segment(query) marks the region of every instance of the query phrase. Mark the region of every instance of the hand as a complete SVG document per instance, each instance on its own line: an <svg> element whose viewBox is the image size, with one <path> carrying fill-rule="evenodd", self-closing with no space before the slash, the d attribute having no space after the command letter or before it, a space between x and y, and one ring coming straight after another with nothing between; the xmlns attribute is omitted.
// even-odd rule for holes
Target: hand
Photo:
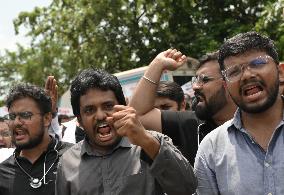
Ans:
<svg viewBox="0 0 284 195"><path fill-rule="evenodd" d="M163 70L169 70L173 71L180 67L186 63L186 56L181 53L182 52L175 50L177 49L169 49L157 55L151 63L150 65L158 66L162 66L163 68Z"/></svg>
<svg viewBox="0 0 284 195"><path fill-rule="evenodd" d="M115 111L112 115L112 116L107 118L108 123L112 123L117 132L120 136L127 136L131 143L140 146L143 142L143 137L144 139L146 135L147 137L146 131L143 126L138 119L138 116L136 115L136 111L131 107L120 105L115 105L114 109Z"/></svg>
<svg viewBox="0 0 284 195"><path fill-rule="evenodd" d="M58 88L56 78L55 80L54 76L48 76L48 77L45 84L45 89L47 93L48 93L51 98L52 102L52 111L53 113L57 112L57 108L58 92Z"/></svg>
<svg viewBox="0 0 284 195"><path fill-rule="evenodd" d="M145 129L142 125L138 119L138 116L136 115L136 111L131 107L121 105L117 105L115 106L114 107L115 113L112 114L112 117L108 117L107 119L108 123L112 123L117 132L120 136L127 136L131 143L135 145L140 146L151 159L154 159L158 153L160 148L160 144L158 140L155 138L147 131Z"/></svg>

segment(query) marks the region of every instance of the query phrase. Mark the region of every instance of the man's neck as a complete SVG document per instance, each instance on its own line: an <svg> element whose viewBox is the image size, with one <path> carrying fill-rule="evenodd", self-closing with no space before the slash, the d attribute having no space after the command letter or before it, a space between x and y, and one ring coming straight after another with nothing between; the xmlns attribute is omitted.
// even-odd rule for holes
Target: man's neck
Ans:
<svg viewBox="0 0 284 195"><path fill-rule="evenodd" d="M241 113L241 117L242 121L244 127L257 142L265 149L266 149L273 134L276 128L279 124L282 119L283 121L283 102L281 98L278 98L274 105L265 111L260 113L247 113L242 111Z"/></svg>
<svg viewBox="0 0 284 195"><path fill-rule="evenodd" d="M214 122L217 126L219 126L223 124L227 121L233 118L235 112L237 107L232 103L233 104L228 104L215 114L212 118Z"/></svg>
<svg viewBox="0 0 284 195"><path fill-rule="evenodd" d="M99 146L91 141L90 139L86 138L87 141L90 146L92 151L98 155L101 156L107 155L113 152L116 147L118 146L122 139L122 138L117 140L117 142L110 146Z"/></svg>
<svg viewBox="0 0 284 195"><path fill-rule="evenodd" d="M40 156L44 151L46 151L51 140L51 137L47 134L45 134L43 139L41 143L35 147L30 149L25 149L21 150L20 155L21 157L25 157L27 159L32 163L34 163Z"/></svg>

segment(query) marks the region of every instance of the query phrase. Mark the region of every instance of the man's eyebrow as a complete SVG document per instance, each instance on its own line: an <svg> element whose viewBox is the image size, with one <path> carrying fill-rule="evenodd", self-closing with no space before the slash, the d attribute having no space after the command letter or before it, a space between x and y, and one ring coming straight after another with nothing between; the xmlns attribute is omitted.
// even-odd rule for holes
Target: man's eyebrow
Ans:
<svg viewBox="0 0 284 195"><path fill-rule="evenodd" d="M91 105L85 105L80 107L83 109L90 108L92 108L95 106Z"/></svg>

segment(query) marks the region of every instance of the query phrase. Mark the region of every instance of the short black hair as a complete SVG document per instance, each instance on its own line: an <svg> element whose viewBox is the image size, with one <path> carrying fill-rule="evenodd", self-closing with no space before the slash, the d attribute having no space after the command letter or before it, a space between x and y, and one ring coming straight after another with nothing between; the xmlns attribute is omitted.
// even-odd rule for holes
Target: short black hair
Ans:
<svg viewBox="0 0 284 195"><path fill-rule="evenodd" d="M43 88L30 84L26 84L28 83L24 84L20 84L16 85L10 89L9 93L6 100L6 105L8 109L9 110L11 106L15 101L25 98L29 98L33 99L36 103L41 113L44 114L51 112L52 108L52 103L51 98L46 92Z"/></svg>
<svg viewBox="0 0 284 195"><path fill-rule="evenodd" d="M212 51L214 52L207 53L199 58L198 60L199 62L197 66L197 69L201 68L204 64L210 61L218 61L219 53L218 49L217 51Z"/></svg>
<svg viewBox="0 0 284 195"><path fill-rule="evenodd" d="M244 53L247 51L252 50L263 51L267 53L268 55L272 57L276 64L279 64L278 54L275 46L273 41L269 38L254 31L249 31L251 32L242 33L238 34L235 36L227 40L221 45L219 55L219 60L220 69L224 71L224 61L227 57L234 56Z"/></svg>
<svg viewBox="0 0 284 195"><path fill-rule="evenodd" d="M80 97L86 94L89 89L99 89L105 91L109 90L113 91L116 98L119 104L124 105L126 105L126 103L122 88L117 77L101 69L92 68L88 68L80 72L72 82L70 92L71 90L71 103L73 111L74 116L79 116L80 114Z"/></svg>
<svg viewBox="0 0 284 195"><path fill-rule="evenodd" d="M165 97L176 102L178 106L178 109L180 109L183 101L184 101L184 93L180 85L173 81L160 81L158 86L157 89L156 93L158 97Z"/></svg>

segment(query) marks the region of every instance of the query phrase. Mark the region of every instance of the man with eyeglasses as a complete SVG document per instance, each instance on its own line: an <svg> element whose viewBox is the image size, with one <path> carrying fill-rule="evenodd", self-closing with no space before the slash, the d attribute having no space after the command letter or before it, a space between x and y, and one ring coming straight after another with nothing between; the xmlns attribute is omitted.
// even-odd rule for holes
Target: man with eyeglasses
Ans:
<svg viewBox="0 0 284 195"><path fill-rule="evenodd" d="M6 101L6 105L8 109L9 114L5 117L10 129L13 143L16 148L14 154L0 164L0 195L36 195L40 194L47 195L53 195L55 192L55 181L57 165L59 158L62 154L71 144L66 144L49 135L48 131L52 118L51 99L43 89L33 85L23 84L14 86L10 91Z"/></svg>
<svg viewBox="0 0 284 195"><path fill-rule="evenodd" d="M167 135L173 139L173 143L180 149L183 154L193 166L199 143L207 133L211 131L219 125L232 118L236 108L223 84L221 73L217 60L218 52L209 53L201 58L199 65L197 68L196 75L192 80L193 89L195 92L196 102L194 106L195 112L189 111L184 112L162 111L154 108L154 103L156 96L157 85L164 70L175 70L184 64L179 64L170 58L178 59L183 55L175 49L170 49L159 54L150 64L148 69L145 73L143 78L139 82L135 90L130 103L136 110L144 126L149 129L154 129Z"/></svg>
<svg viewBox="0 0 284 195"><path fill-rule="evenodd" d="M267 37L255 32L248 32L239 34L227 40L220 48L219 63L228 90L233 100L239 107L235 114L233 119L227 122L213 131L204 138L200 145L195 162L195 172L198 178L198 194L248 194L253 195L266 194L270 195L275 194L284 194L284 151L283 153L284 143L283 100L281 97L282 91L279 91L279 83L284 81L284 75L283 71L279 66L278 54L272 40Z"/></svg>
<svg viewBox="0 0 284 195"><path fill-rule="evenodd" d="M0 149L3 148L10 148L12 147L11 134L9 130L8 124L5 122L4 118L1 117L0 120Z"/></svg>
<svg viewBox="0 0 284 195"><path fill-rule="evenodd" d="M14 149L13 147L11 135L8 125L5 121L4 117L0 117L0 163L8 158L13 153Z"/></svg>

